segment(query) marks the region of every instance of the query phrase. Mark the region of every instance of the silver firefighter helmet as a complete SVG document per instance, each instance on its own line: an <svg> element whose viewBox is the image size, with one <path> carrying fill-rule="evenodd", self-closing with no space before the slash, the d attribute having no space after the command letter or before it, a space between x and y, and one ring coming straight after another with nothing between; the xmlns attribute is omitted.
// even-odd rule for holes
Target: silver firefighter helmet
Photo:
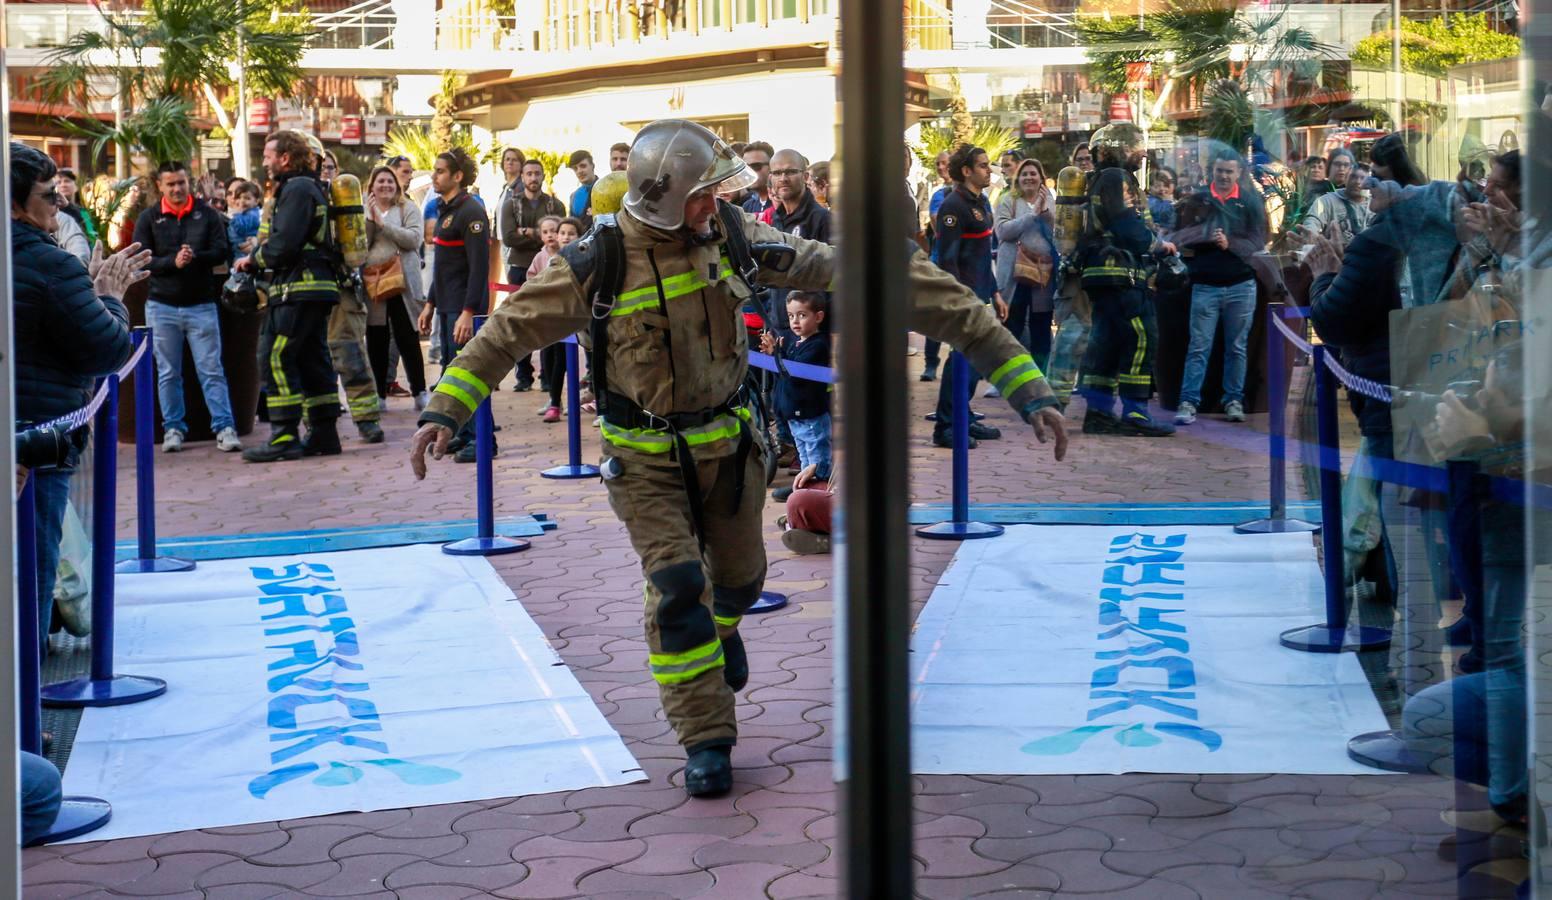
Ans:
<svg viewBox="0 0 1552 900"><path fill-rule="evenodd" d="M682 227L686 199L697 191L714 186L724 194L753 185L758 178L722 139L707 128L691 121L672 119L654 122L642 128L632 144L626 171L629 185L624 201L625 208L637 219L653 227L671 231Z"/></svg>

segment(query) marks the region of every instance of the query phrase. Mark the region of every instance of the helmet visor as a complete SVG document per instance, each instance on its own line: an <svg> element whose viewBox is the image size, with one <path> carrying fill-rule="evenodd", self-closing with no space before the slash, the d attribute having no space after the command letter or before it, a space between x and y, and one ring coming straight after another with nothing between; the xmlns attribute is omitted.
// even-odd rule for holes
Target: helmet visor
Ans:
<svg viewBox="0 0 1552 900"><path fill-rule="evenodd" d="M720 180L713 182L718 193L729 194L752 186L758 182L758 175L753 169L740 162L740 168L736 171Z"/></svg>

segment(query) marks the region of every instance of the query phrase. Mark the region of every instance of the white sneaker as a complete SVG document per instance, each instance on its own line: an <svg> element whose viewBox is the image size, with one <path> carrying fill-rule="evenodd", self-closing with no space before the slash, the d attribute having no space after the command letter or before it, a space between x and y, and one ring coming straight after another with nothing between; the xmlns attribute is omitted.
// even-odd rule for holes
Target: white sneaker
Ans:
<svg viewBox="0 0 1552 900"><path fill-rule="evenodd" d="M230 426L221 430L216 436L216 443L217 449L223 452L241 452L243 446L235 429Z"/></svg>
<svg viewBox="0 0 1552 900"><path fill-rule="evenodd" d="M999 390L995 387L988 387L982 395L983 398L999 398L1001 395Z"/></svg>
<svg viewBox="0 0 1552 900"><path fill-rule="evenodd" d="M414 397L414 404L416 411L423 411L429 403L429 393L426 391L422 391Z"/></svg>
<svg viewBox="0 0 1552 900"><path fill-rule="evenodd" d="M1225 404L1224 409L1227 421L1232 422L1242 422L1246 421L1246 415L1244 411L1242 403L1238 401L1231 401Z"/></svg>
<svg viewBox="0 0 1552 900"><path fill-rule="evenodd" d="M1192 424L1196 421L1197 413L1197 408L1193 403L1187 402L1181 402L1178 406L1174 421L1178 425L1188 425Z"/></svg>
<svg viewBox="0 0 1552 900"><path fill-rule="evenodd" d="M180 452L184 443L184 436L183 432L176 430L166 430L162 447L163 452L167 453Z"/></svg>

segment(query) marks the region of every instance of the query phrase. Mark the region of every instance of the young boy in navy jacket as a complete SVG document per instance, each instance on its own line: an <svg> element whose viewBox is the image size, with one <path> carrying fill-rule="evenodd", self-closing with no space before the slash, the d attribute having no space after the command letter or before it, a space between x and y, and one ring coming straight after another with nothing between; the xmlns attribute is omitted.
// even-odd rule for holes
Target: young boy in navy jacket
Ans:
<svg viewBox="0 0 1552 900"><path fill-rule="evenodd" d="M776 414L788 420L797 449L801 470L794 483L793 488L802 488L813 482L829 481L831 465L831 446L830 384L790 376L778 377L775 393ZM824 328L827 302L823 293L794 291L787 296L788 321L796 341L767 334L762 337L762 350L790 361L828 368L831 361L830 338ZM777 500L784 499L780 490L774 495Z"/></svg>

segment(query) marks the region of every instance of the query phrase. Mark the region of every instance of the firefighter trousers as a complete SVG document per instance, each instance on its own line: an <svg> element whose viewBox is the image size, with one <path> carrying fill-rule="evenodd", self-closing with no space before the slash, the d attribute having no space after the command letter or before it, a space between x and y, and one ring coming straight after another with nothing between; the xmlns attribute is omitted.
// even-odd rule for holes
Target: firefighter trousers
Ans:
<svg viewBox="0 0 1552 900"><path fill-rule="evenodd" d="M1090 291L1092 301L1092 328L1082 364L1082 386L1086 389L1130 399L1146 401L1151 395L1153 362L1158 332L1153 302L1144 290L1135 289Z"/></svg>
<svg viewBox="0 0 1552 900"><path fill-rule="evenodd" d="M348 288L340 291L340 299L328 321L327 335L328 349L334 372L338 374L343 384L351 418L356 422L377 422L380 416L379 397L366 350L367 308L360 292Z"/></svg>
<svg viewBox="0 0 1552 900"><path fill-rule="evenodd" d="M766 559L760 519L765 497L763 451L757 439L744 464L744 489L735 509L738 455L696 462L706 532L704 554L693 532L691 513L678 465L666 457L659 466L624 459L621 475L605 482L611 507L626 527L645 576L644 623L651 672L658 685L664 713L688 752L736 743L735 694L724 678L722 641L736 633L742 615L758 599L764 583Z"/></svg>
<svg viewBox="0 0 1552 900"><path fill-rule="evenodd" d="M339 412L338 392L326 338L333 305L320 302L300 301L279 303L268 307L260 337L258 362L263 378L267 412L272 426L297 425L306 411L309 421L338 418Z"/></svg>

